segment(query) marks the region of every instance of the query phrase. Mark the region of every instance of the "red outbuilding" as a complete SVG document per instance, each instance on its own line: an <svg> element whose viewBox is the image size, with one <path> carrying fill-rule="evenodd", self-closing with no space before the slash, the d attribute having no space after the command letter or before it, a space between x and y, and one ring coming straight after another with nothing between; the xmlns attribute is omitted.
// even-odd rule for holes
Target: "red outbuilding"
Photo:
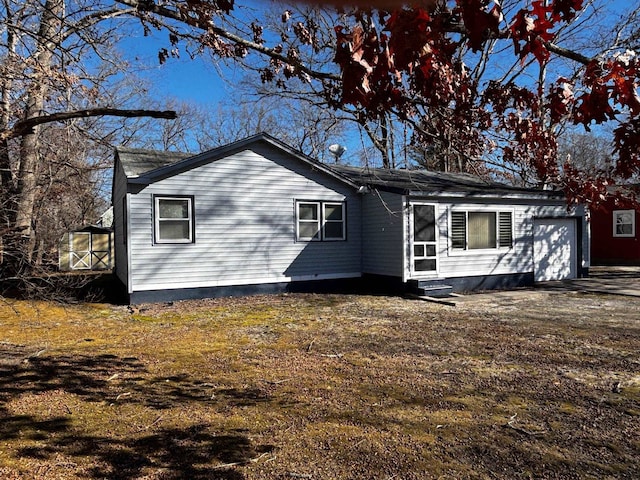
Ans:
<svg viewBox="0 0 640 480"><path fill-rule="evenodd" d="M640 208L631 201L609 200L597 208L591 210L591 265L640 265L640 233L638 229L640 222ZM640 193L640 184L629 187L630 198Z"/></svg>

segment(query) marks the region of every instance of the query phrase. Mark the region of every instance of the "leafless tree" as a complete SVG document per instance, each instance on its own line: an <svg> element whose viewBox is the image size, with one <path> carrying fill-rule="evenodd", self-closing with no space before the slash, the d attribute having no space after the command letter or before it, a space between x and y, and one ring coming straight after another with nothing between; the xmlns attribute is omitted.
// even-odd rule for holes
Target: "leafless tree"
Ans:
<svg viewBox="0 0 640 480"><path fill-rule="evenodd" d="M87 124L82 119L108 116L174 118L175 112L120 107L108 93L114 77L126 70L127 65L115 53L114 45L125 32L120 19L136 14L133 8L121 8L108 1L72 0L46 0L42 2L25 2L13 0L2 0L0 7L0 136L0 212L3 261L3 269L12 268L17 272L22 270L18 263L31 264L37 245L42 243L35 230L41 205L50 205L45 196L55 191L56 178L60 178L60 165L78 167L77 158L68 154L78 155L78 147L69 143L74 141L81 145L89 139L81 135ZM60 144L60 132L68 142ZM60 125L61 129L49 126Z"/></svg>

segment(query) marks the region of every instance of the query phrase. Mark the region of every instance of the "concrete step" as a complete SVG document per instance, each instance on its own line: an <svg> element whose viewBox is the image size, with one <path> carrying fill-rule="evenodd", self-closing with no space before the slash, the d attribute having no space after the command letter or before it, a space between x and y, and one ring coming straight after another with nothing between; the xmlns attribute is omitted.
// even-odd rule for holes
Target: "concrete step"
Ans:
<svg viewBox="0 0 640 480"><path fill-rule="evenodd" d="M410 284L414 287L422 288L423 287L430 287L434 286L445 285L445 279L439 279L434 279L412 280L410 280Z"/></svg>
<svg viewBox="0 0 640 480"><path fill-rule="evenodd" d="M426 296L437 298L448 297L453 293L453 287L448 285L440 284L432 284L419 282L414 291L417 295Z"/></svg>

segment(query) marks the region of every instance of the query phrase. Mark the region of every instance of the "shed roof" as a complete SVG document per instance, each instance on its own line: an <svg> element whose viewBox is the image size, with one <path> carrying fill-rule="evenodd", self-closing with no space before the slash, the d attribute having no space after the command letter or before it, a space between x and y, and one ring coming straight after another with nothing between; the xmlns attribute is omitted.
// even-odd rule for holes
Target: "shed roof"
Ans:
<svg viewBox="0 0 640 480"><path fill-rule="evenodd" d="M109 233L113 231L113 227L105 227L98 225L86 225L82 227L77 229L72 230L73 233L77 232L82 233L82 232L97 233L97 234L104 233Z"/></svg>

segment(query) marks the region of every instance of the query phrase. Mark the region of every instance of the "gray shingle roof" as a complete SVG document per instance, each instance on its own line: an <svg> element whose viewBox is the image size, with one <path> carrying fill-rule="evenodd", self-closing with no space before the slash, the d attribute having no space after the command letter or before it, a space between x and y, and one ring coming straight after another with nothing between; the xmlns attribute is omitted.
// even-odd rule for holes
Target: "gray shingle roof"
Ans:
<svg viewBox="0 0 640 480"><path fill-rule="evenodd" d="M118 147L116 151L127 178L135 177L156 169L172 164L194 155L190 153L180 152L170 152L141 149Z"/></svg>
<svg viewBox="0 0 640 480"><path fill-rule="evenodd" d="M381 168L358 167L322 164L292 150L291 153L354 186L366 186L380 190L417 195L428 195L447 194L504 196L509 195L551 198L563 198L562 192L516 187L488 180L469 174L448 173L423 170L389 170ZM169 152L119 147L115 150L127 178L135 182L143 181L140 177L144 175L145 181L151 181L147 177L171 175L179 173L185 168L196 167L232 152L234 148L243 148L255 141L265 141L281 149L292 149L266 134L260 134L241 141L197 155L183 152Z"/></svg>
<svg viewBox="0 0 640 480"><path fill-rule="evenodd" d="M424 170L415 170L401 169L391 170L379 168L341 166L337 165L330 167L349 178L355 183L372 187L381 190L418 194L422 193L428 194L452 193L482 195L511 194L542 195L546 197L562 197L562 193L557 191L547 191L513 186L493 181L486 180L480 177L469 174L436 172Z"/></svg>

